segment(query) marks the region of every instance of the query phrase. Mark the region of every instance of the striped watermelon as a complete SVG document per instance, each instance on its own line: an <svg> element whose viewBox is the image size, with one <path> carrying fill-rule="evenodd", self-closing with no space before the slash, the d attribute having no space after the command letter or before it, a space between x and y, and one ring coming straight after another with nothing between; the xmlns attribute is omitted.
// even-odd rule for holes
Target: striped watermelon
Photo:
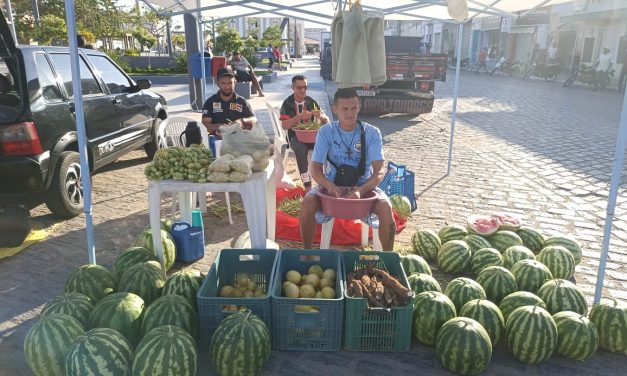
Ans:
<svg viewBox="0 0 627 376"><path fill-rule="evenodd" d="M75 292L65 293L50 300L43 308L40 315L45 316L54 313L61 313L75 318L85 327L88 323L88 319L93 307L91 301L86 295Z"/></svg>
<svg viewBox="0 0 627 376"><path fill-rule="evenodd" d="M65 287L65 292L78 292L85 295L94 303L96 303L107 295L115 291L116 287L115 278L113 274L107 269L99 265L88 264L80 267L73 271L66 282Z"/></svg>
<svg viewBox="0 0 627 376"><path fill-rule="evenodd" d="M457 312L459 312L463 306L463 305L472 300L477 299L486 299L486 295L484 290L480 284L470 278L460 277L454 279L449 282L445 290L445 293L454 304Z"/></svg>
<svg viewBox="0 0 627 376"><path fill-rule="evenodd" d="M525 260L535 260L535 256L532 251L521 245L513 246L506 249L503 253L503 257L504 267L511 270L511 269L518 261Z"/></svg>
<svg viewBox="0 0 627 376"><path fill-rule="evenodd" d="M471 252L468 246L464 241L457 240L453 240L443 244L437 256L437 262L441 270L447 273L462 273L470 263L471 256Z"/></svg>
<svg viewBox="0 0 627 376"><path fill-rule="evenodd" d="M401 263L405 272L407 276L416 273L422 273L432 275L431 269L425 259L420 256L413 254L409 254L401 257Z"/></svg>
<svg viewBox="0 0 627 376"><path fill-rule="evenodd" d="M113 268L113 272L116 273L118 280L128 268L142 262L151 261L158 261L158 258L149 250L145 248L141 247L131 247L118 255L114 262Z"/></svg>
<svg viewBox="0 0 627 376"><path fill-rule="evenodd" d="M164 263L166 270L168 270L173 266L176 256L176 247L173 239L169 233L161 229L161 240L163 253ZM154 255L158 257L157 252L154 248L151 229L146 229L137 237L135 241L132 245L134 247L142 247L147 249L153 253Z"/></svg>
<svg viewBox="0 0 627 376"><path fill-rule="evenodd" d="M558 342L557 353L568 358L582 361L588 358L597 350L599 340L596 326L586 317L570 311L563 311L552 316L557 326L558 334Z"/></svg>
<svg viewBox="0 0 627 376"><path fill-rule="evenodd" d="M482 248L473 254L471 258L471 269L474 274L478 274L484 269L490 266L503 266L503 261L502 256L499 251L493 248Z"/></svg>
<svg viewBox="0 0 627 376"><path fill-rule="evenodd" d="M498 307L495 304L488 300L482 299L477 299L469 302L464 305L459 313L459 316L467 317L475 320L483 326L490 338L492 347L496 347L501 338L504 334L505 328L505 322L502 314Z"/></svg>
<svg viewBox="0 0 627 376"><path fill-rule="evenodd" d="M519 291L508 295L502 299L499 304L499 308L501 311L506 322L506 324L510 314L517 308L530 305L531 306L539 305L538 306L546 309L546 305L539 297L532 293L524 291Z"/></svg>
<svg viewBox="0 0 627 376"><path fill-rule="evenodd" d="M535 229L528 227L521 227L520 229L516 230L516 234L520 237L522 241L524 246L530 249L534 254L538 254L544 246L544 242L545 238L543 234Z"/></svg>
<svg viewBox="0 0 627 376"><path fill-rule="evenodd" d="M133 347L138 343L141 337L141 325L142 315L144 308L144 301L138 296L132 293L121 292L110 295L98 302L90 314L88 328L110 328L116 330L126 337Z"/></svg>
<svg viewBox="0 0 627 376"><path fill-rule="evenodd" d="M467 229L469 234L477 234L482 236L487 237L495 233L499 229L500 223L498 219L482 215L472 215L467 218Z"/></svg>
<svg viewBox="0 0 627 376"><path fill-rule="evenodd" d="M419 293L414 302L413 323L413 332L415 336L421 343L432 346L435 344L437 332L444 323L457 316L455 306L451 300L445 295L439 292L431 291Z"/></svg>
<svg viewBox="0 0 627 376"><path fill-rule="evenodd" d="M441 229L438 233L440 239L442 244L454 240L462 240L467 234L468 236L468 231L464 227L457 225L448 225Z"/></svg>
<svg viewBox="0 0 627 376"><path fill-rule="evenodd" d="M517 283L513 274L508 270L502 267L496 266L491 266L482 270L477 276L476 281L481 285L485 292L487 299L498 305L504 297L514 292L518 291Z"/></svg>
<svg viewBox="0 0 627 376"><path fill-rule="evenodd" d="M472 234L465 236L463 239L468 245L470 249L473 254L480 249L485 248L491 248L491 246L490 242L481 236L473 234Z"/></svg>
<svg viewBox="0 0 627 376"><path fill-rule="evenodd" d="M575 260L570 251L562 246L549 246L542 249L538 256L538 260L547 266L554 278L569 279L574 275L575 269Z"/></svg>
<svg viewBox="0 0 627 376"><path fill-rule="evenodd" d="M33 373L38 376L64 376L64 363L65 355L75 339L83 334L86 331L79 321L72 317L61 313L53 313L42 317L29 329L26 335L24 343L24 354L28 365Z"/></svg>
<svg viewBox="0 0 627 376"><path fill-rule="evenodd" d="M512 273L516 279L519 290L526 291L536 294L539 288L548 280L554 279L550 271L545 265L538 261L534 260L521 260L514 265L511 269Z"/></svg>
<svg viewBox="0 0 627 376"><path fill-rule="evenodd" d="M599 343L602 348L615 353L623 354L627 354L627 305L620 303L613 299L609 300L603 299L600 303L593 306L590 312L590 319L596 326L599 336Z"/></svg>
<svg viewBox="0 0 627 376"><path fill-rule="evenodd" d="M470 318L464 317L457 317L446 322L438 331L435 345L437 356L444 368L454 373L462 375L477 375L483 372L488 365L490 361L492 353L492 345L487 332L478 322Z"/></svg>
<svg viewBox="0 0 627 376"><path fill-rule="evenodd" d="M574 283L562 279L554 279L546 282L541 286L537 292L537 295L546 303L547 309L552 315L562 311L572 311L580 314L585 315L587 311L587 304L584 296Z"/></svg>
<svg viewBox="0 0 627 376"><path fill-rule="evenodd" d="M133 358L133 353L129 343L125 337L114 329L106 328L94 328L79 336L68 351L65 360L65 376L72 376L97 375L131 375L131 369Z"/></svg>
<svg viewBox="0 0 627 376"><path fill-rule="evenodd" d="M196 295L198 290L202 284L203 278L199 272L191 269L185 269L172 274L167 280L162 291L162 296L171 295L179 295L187 299L187 300L195 309L197 306L197 300Z"/></svg>
<svg viewBox="0 0 627 376"><path fill-rule="evenodd" d="M409 286L414 293L414 296L426 291L434 291L441 292L441 288L438 282L430 275L422 273L413 273L408 278Z"/></svg>
<svg viewBox="0 0 627 376"><path fill-rule="evenodd" d="M182 328L195 338L198 336L198 315L196 310L189 304L185 298L178 295L168 295L160 297L156 300L147 308L142 321L141 326L142 335L147 334L150 330L163 325L174 325Z"/></svg>
<svg viewBox="0 0 627 376"><path fill-rule="evenodd" d="M255 375L263 369L270 355L271 345L269 331L264 322L257 316L249 312L236 312L223 319L211 339L210 352L211 359L218 373L223 376L248 375Z"/></svg>
<svg viewBox="0 0 627 376"><path fill-rule="evenodd" d="M558 340L557 326L549 313L543 307L537 306L523 306L514 310L506 321L506 330L507 346L511 354L518 360L524 363L535 364L548 360L556 349Z"/></svg>
<svg viewBox="0 0 627 376"><path fill-rule="evenodd" d="M413 252L418 255L428 260L435 260L438 252L442 244L439 237L434 231L428 230L417 230L413 235L411 240L412 244Z"/></svg>
<svg viewBox="0 0 627 376"><path fill-rule="evenodd" d="M184 330L176 326L170 325L165 325L154 328L143 337L137 348L132 366L132 375L137 376L170 375L183 376L192 376L196 375L197 369L197 355L196 344L193 338Z"/></svg>
<svg viewBox="0 0 627 376"><path fill-rule="evenodd" d="M122 276L118 288L118 292L131 292L141 297L144 301L147 306L162 294L162 289L166 282L166 278L163 274L160 263L156 261L145 261L130 267Z"/></svg>
<svg viewBox="0 0 627 376"><path fill-rule="evenodd" d="M169 233L170 233L171 229L171 227L173 223L170 219L166 218L161 218L160 223L162 231L163 230Z"/></svg>
<svg viewBox="0 0 627 376"><path fill-rule="evenodd" d="M568 249L572 254L575 260L575 264L577 265L581 262L582 256L582 250L580 245L574 238L566 236L552 236L544 240L543 247L554 246L562 246Z"/></svg>
<svg viewBox="0 0 627 376"><path fill-rule="evenodd" d="M522 240L515 232L509 231L503 231L499 230L491 236L488 239L492 247L498 250L502 253L508 248L514 246L519 245L523 245Z"/></svg>
<svg viewBox="0 0 627 376"><path fill-rule="evenodd" d="M516 231L521 227L521 220L516 216L512 214L499 212L501 213L493 213L490 217L498 219L500 223L499 230Z"/></svg>

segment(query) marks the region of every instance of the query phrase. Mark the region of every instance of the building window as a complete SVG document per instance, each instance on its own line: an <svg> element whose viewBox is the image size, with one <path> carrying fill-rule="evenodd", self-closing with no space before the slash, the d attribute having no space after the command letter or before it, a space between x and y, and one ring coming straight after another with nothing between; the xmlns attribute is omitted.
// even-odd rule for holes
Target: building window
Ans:
<svg viewBox="0 0 627 376"><path fill-rule="evenodd" d="M587 62L593 61L592 60L593 48L594 46L595 38L591 37L588 37L584 39L582 58L582 61Z"/></svg>

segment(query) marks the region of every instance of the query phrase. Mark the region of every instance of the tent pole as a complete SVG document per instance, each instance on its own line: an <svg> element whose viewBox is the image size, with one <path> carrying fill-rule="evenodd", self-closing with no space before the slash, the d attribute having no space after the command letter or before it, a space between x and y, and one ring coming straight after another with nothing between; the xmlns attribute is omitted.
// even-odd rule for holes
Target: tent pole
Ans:
<svg viewBox="0 0 627 376"><path fill-rule="evenodd" d="M79 56L77 41L76 21L74 3L72 0L65 0L66 19L70 56L70 62L72 77L72 84L74 96L75 114L77 132L78 138L80 163L83 192L84 209L86 220L87 244L89 259L89 264L96 264L93 230L91 192L91 184L87 150L87 139L86 134L80 73Z"/></svg>
<svg viewBox="0 0 627 376"><path fill-rule="evenodd" d="M621 183L621 176L624 160L625 149L627 142L627 94L623 99L623 103L616 146L608 199L606 218L604 228L604 233L600 258L597 276L597 280L594 299L594 304L599 303L601 298L605 273L606 263L608 255L609 246L618 190Z"/></svg>
<svg viewBox="0 0 627 376"><path fill-rule="evenodd" d="M458 34L456 50L456 65L455 80L453 96L453 100L451 120L451 127L449 145L448 157L447 176L450 175L452 164L452 154L453 150L454 134L456 122L457 108L457 103L459 87L459 83L461 62L461 53L463 41L463 23L459 23L458 28Z"/></svg>

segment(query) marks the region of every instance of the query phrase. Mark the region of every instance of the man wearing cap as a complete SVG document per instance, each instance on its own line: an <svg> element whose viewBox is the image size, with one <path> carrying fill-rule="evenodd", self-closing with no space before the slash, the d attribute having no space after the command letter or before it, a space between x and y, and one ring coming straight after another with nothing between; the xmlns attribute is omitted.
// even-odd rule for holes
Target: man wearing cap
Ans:
<svg viewBox="0 0 627 376"><path fill-rule="evenodd" d="M249 63L246 58L242 56L238 51L234 51L231 59L228 64L232 66L233 70L236 74L235 78L237 82L251 82L259 94L260 98L264 96L260 85L251 65Z"/></svg>
<svg viewBox="0 0 627 376"><path fill-rule="evenodd" d="M207 99L203 106L202 123L207 129L208 133L215 136L218 141L222 139L219 127L223 125L236 122L240 124L244 129L251 129L256 120L250 104L242 97L235 93L235 75L231 68L220 68L217 72L217 77L219 89L217 93Z"/></svg>

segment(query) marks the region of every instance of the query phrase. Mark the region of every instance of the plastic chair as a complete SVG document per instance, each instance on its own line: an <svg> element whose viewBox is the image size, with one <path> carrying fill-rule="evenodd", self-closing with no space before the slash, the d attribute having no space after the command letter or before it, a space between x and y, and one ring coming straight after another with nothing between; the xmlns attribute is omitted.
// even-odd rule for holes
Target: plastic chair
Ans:
<svg viewBox="0 0 627 376"><path fill-rule="evenodd" d="M322 224L322 228L320 244L320 249L329 249L330 247L332 231L334 222L334 218L330 218L332 219L327 222ZM368 246L369 242L368 233L369 225L363 222L362 221L361 232L361 238L362 246L364 247ZM373 238L373 250L378 251L384 250L381 244L378 233L378 229L372 228Z"/></svg>
<svg viewBox="0 0 627 376"><path fill-rule="evenodd" d="M275 135L274 139L274 143L279 149L283 156L283 166L285 166L288 158L290 154L294 155L293 151L290 149L285 130L282 127L280 119L280 112L277 108L273 106L266 100L266 107L267 107L272 124Z"/></svg>

